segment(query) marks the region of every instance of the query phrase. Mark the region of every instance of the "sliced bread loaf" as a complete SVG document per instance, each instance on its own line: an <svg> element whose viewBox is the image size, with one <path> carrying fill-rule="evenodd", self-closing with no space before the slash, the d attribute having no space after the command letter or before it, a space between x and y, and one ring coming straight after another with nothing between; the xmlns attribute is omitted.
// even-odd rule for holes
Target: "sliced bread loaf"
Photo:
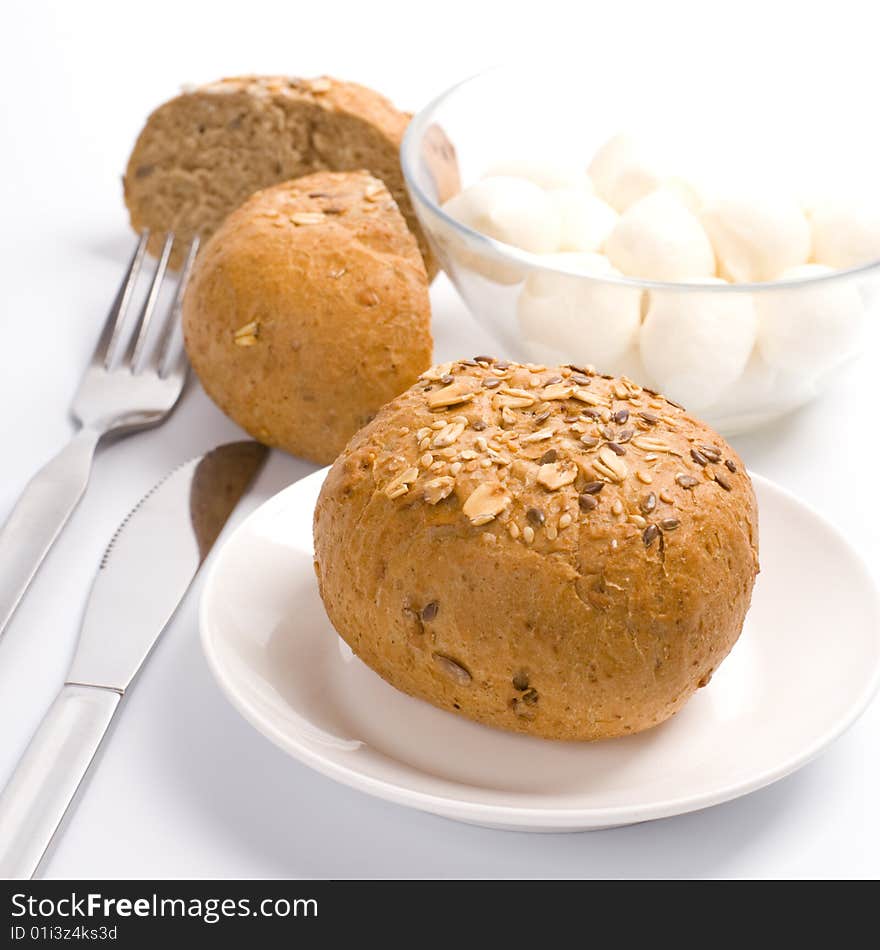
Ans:
<svg viewBox="0 0 880 950"><path fill-rule="evenodd" d="M158 250L164 232L172 230L186 241L194 235L210 236L230 212L257 190L319 171L367 170L385 183L417 239L430 277L437 268L417 221L405 187L399 159L400 144L410 117L372 89L326 77L310 80L282 77L247 76L220 80L184 93L158 107L150 116L133 149L124 178L125 200L134 230L150 229L154 234L150 250Z"/></svg>

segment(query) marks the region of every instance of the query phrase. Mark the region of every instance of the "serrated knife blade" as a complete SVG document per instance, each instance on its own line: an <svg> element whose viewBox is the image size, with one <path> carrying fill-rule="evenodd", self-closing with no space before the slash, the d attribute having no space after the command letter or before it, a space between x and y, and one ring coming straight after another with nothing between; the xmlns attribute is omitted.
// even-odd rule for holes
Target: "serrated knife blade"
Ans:
<svg viewBox="0 0 880 950"><path fill-rule="evenodd" d="M178 467L157 484L133 509L114 534L102 558L86 608L79 642L66 682L125 691L171 617L242 494L263 463L268 450L255 441L227 444Z"/></svg>
<svg viewBox="0 0 880 950"><path fill-rule="evenodd" d="M268 450L254 441L226 444L175 469L152 489L121 523L103 555L86 607L80 638L67 679L0 797L0 878L19 879L33 877L87 772L123 696L177 608L240 498L264 463Z"/></svg>

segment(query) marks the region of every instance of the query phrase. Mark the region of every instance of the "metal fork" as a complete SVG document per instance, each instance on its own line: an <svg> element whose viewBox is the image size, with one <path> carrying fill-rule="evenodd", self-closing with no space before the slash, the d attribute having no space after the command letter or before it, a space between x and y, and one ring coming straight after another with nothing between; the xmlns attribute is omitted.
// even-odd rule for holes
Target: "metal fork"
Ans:
<svg viewBox="0 0 880 950"><path fill-rule="evenodd" d="M174 335L184 291L198 247L198 239L194 239L187 253L172 303L156 332L154 346L146 346L173 245L174 234L167 234L149 289L121 361L115 358L126 337L126 316L146 250L149 233L143 232L71 406L71 414L79 429L67 446L31 478L0 532L0 633L1 637L34 575L84 493L89 479L95 450L104 436L127 434L159 424L171 413L183 389L188 367L183 347Z"/></svg>

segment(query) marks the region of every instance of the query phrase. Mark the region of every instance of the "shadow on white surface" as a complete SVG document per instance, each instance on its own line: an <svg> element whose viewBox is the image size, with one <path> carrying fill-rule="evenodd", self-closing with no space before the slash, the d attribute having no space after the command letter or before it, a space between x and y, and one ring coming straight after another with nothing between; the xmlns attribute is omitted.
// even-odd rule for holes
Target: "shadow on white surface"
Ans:
<svg viewBox="0 0 880 950"><path fill-rule="evenodd" d="M185 628L175 632L173 662L162 656L164 705L151 704L156 720L149 736L160 745L148 751L156 785L169 787L192 823L201 825L200 834L216 841L219 852L236 856L239 867L261 868L264 874L281 877L325 878L464 877L721 877L735 873L751 850L771 847L775 839L789 833L826 790L828 779L838 780L831 765L836 749L795 775L745 798L700 812L619 829L564 835L538 835L490 830L457 823L379 801L330 781L292 760L257 735L227 702L213 682L199 648L193 605L189 606ZM228 872L217 866L217 876Z"/></svg>
<svg viewBox="0 0 880 950"><path fill-rule="evenodd" d="M493 876L522 877L630 877L724 876L737 862L739 853L747 851L778 826L796 822L800 804L820 792L820 770L816 765L751 796L705 811L624 828L567 835L536 835L483 829L457 823L379 801L330 781L288 758L254 733L211 684L194 636L188 640L184 666L177 668L177 682L165 684L170 691L192 690L202 701L191 704L185 724L167 717L155 733L165 735L161 762L191 807L233 851L251 852L250 862L277 876L379 878L421 876L444 878Z"/></svg>

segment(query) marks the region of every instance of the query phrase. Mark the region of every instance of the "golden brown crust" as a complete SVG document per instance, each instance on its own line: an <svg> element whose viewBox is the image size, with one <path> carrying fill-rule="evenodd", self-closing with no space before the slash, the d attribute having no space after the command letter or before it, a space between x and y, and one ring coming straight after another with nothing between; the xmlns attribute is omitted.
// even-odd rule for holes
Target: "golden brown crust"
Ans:
<svg viewBox="0 0 880 950"><path fill-rule="evenodd" d="M199 255L183 302L183 325L188 356L205 389L218 406L258 440L321 463L332 461L354 432L371 419L383 404L410 385L430 363L432 346L427 278L417 246L385 185L365 172L344 173L322 172L258 192L230 215Z"/></svg>
<svg viewBox="0 0 880 950"><path fill-rule="evenodd" d="M124 178L124 194L134 230L151 229L151 251L159 249L164 232L172 230L187 243L194 234L209 237L228 214L256 190L322 170L341 171L365 169L386 182L417 239L431 277L437 268L417 221L405 187L399 161L399 148L411 115L396 109L387 99L364 86L327 77L312 80L273 76L245 76L225 79L196 88L161 105L150 116L133 149ZM181 263L179 251L173 265Z"/></svg>
<svg viewBox="0 0 880 950"><path fill-rule="evenodd" d="M636 732L668 719L711 675L739 637L757 571L757 511L750 480L734 451L710 428L665 399L624 379L597 376L589 369L529 367L479 358L435 367L359 432L330 470L315 512L316 567L323 601L333 625L359 657L397 688L487 724L549 738L594 739Z"/></svg>

